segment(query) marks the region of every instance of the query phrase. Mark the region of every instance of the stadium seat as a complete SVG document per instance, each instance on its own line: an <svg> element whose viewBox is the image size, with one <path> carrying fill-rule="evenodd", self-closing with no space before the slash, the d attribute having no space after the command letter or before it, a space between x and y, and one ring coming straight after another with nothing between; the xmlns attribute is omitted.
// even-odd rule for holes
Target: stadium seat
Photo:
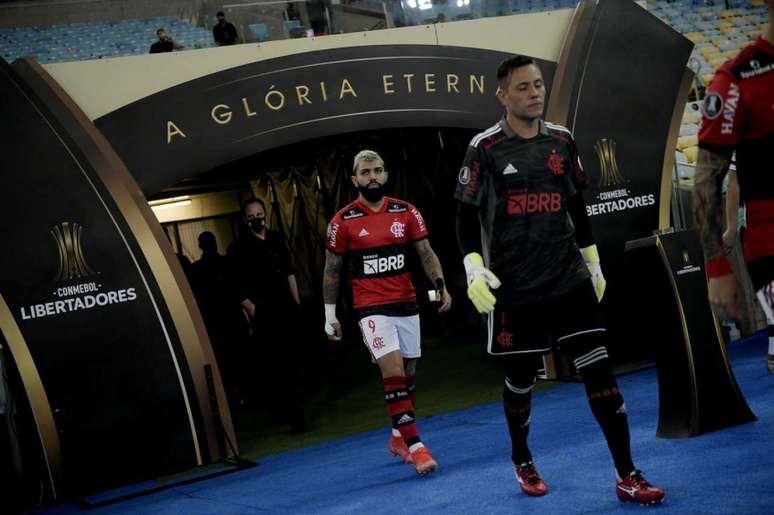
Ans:
<svg viewBox="0 0 774 515"><path fill-rule="evenodd" d="M708 60L712 58L712 56L719 54L720 50L713 45L705 47L698 49L699 53L703 57Z"/></svg>
<svg viewBox="0 0 774 515"><path fill-rule="evenodd" d="M698 145L693 145L682 150L685 155L689 164L695 164L697 159L698 153Z"/></svg>
<svg viewBox="0 0 774 515"><path fill-rule="evenodd" d="M684 112L681 122L684 125L696 124L700 121L700 117L697 113L689 112Z"/></svg>
<svg viewBox="0 0 774 515"><path fill-rule="evenodd" d="M694 123L689 124L685 124L681 125L679 136L681 137L685 136L689 136L693 135L698 134L699 130L699 126Z"/></svg>
<svg viewBox="0 0 774 515"><path fill-rule="evenodd" d="M266 24L262 23L257 23L248 25L248 30L251 36L254 41L262 42L268 40L268 29Z"/></svg>
<svg viewBox="0 0 774 515"><path fill-rule="evenodd" d="M703 43L707 41L705 36L702 34L698 32L689 32L685 34L684 34L686 38L696 44L701 43Z"/></svg>
<svg viewBox="0 0 774 515"><path fill-rule="evenodd" d="M677 144L677 148L683 152L687 148L698 145L698 139L697 135L690 135L678 137Z"/></svg>

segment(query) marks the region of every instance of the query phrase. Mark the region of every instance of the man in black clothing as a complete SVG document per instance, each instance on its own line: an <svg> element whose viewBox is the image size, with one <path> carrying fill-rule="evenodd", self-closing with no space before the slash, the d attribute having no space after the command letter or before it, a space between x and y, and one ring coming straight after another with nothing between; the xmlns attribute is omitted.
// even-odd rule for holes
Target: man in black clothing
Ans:
<svg viewBox="0 0 774 515"><path fill-rule="evenodd" d="M170 52L184 48L184 46L176 42L170 37L166 33L164 28L159 28L156 32L158 39L156 42L151 45L149 54L158 53Z"/></svg>
<svg viewBox="0 0 774 515"><path fill-rule="evenodd" d="M267 402L269 408L283 416L298 431L303 430L305 425L300 406L300 399L296 391L299 382L296 378L299 366L296 358L299 351L296 328L301 322L299 315L300 298L294 271L284 238L280 233L266 228L266 206L260 199L252 198L243 203L242 215L248 229L247 233L233 242L227 252L231 265L233 295L252 324L254 335L254 353L246 359L245 365L265 372L259 375L270 383L262 385L265 393L258 397Z"/></svg>
<svg viewBox="0 0 774 515"><path fill-rule="evenodd" d="M542 120L545 91L541 71L530 58L519 56L505 60L499 67L497 97L506 109L506 116L495 125L473 138L468 148L455 193L458 204L457 231L468 282L468 295L479 313L488 313L488 352L499 359L505 368L504 408L512 443L512 458L519 486L529 496L545 495L549 489L536 470L527 444L532 390L541 355L560 345L569 352L585 385L590 406L605 435L617 472L616 491L620 500L649 504L663 501L664 491L649 484L632 464L626 408L613 375L606 348L606 331L597 306L606 286L580 190L587 185L572 135L568 129ZM497 298L489 289L497 289Z"/></svg>
<svg viewBox="0 0 774 515"><path fill-rule="evenodd" d="M220 46L234 45L237 41L237 32L235 26L231 23L226 21L224 12L220 11L216 15L218 22L213 28L213 36L216 43Z"/></svg>
<svg viewBox="0 0 774 515"><path fill-rule="evenodd" d="M241 307L230 301L229 268L229 259L218 252L217 239L211 231L204 231L198 237L199 246L202 251L202 257L191 265L191 285L211 342L231 402L238 403L241 398L241 390L238 386L239 376L238 364L240 357L237 350L246 343L239 330L244 328L244 319L241 315Z"/></svg>

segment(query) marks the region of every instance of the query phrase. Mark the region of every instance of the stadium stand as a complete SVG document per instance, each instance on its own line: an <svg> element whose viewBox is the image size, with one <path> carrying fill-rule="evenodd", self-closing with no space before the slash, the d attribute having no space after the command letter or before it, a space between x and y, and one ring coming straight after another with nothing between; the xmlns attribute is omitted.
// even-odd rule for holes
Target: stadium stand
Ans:
<svg viewBox="0 0 774 515"><path fill-rule="evenodd" d="M767 10L762 0L729 0L727 9L725 0L648 0L647 7L650 12L679 31L695 44L689 64L696 74L697 80L694 95L695 102L689 102L686 106L681 125L676 154L677 174L683 182L692 183L698 151L696 139L699 129L700 116L699 108L704 89L711 81L717 68L738 54L742 48L753 42L763 31L767 22Z"/></svg>
<svg viewBox="0 0 774 515"><path fill-rule="evenodd" d="M134 19L97 23L81 23L43 27L24 27L0 29L0 56L9 62L21 57L31 56L43 64L58 62L85 60L144 54L148 53L150 45L156 41L156 30L162 26L174 40L184 45L187 50L215 46L210 29L202 27L195 27L179 19L172 17L159 17L146 19Z"/></svg>
<svg viewBox="0 0 774 515"><path fill-rule="evenodd" d="M209 28L193 26L173 16L104 22L0 29L0 56L10 62L19 57L31 56L43 64L58 62L145 54L154 41L156 28L164 27L173 39L184 45L187 50L214 46ZM679 31L696 44L692 59L698 74L705 86L711 79L715 69L749 43L761 32L766 19L765 7L762 0L728 0L733 7L726 10L726 0L648 0L647 7L653 14ZM441 4L430 0L406 0L402 2L387 2L388 10L395 12L396 4L402 4L403 24L414 25L435 22L441 13L450 21L492 16L542 11L574 7L578 0L450 0ZM249 24L248 29L254 41L264 41L268 39L266 24ZM372 0L360 0L359 5L377 7L383 2Z"/></svg>
<svg viewBox="0 0 774 515"><path fill-rule="evenodd" d="M0 29L0 55L8 62L29 55L42 64L145 54L154 41L156 28L164 27L170 36L189 50L216 46L208 27L195 27L173 16L97 23L82 23L41 27L23 27ZM692 102L686 106L680 133L681 138L697 135L699 119L698 104L716 69L750 43L763 31L767 18L764 0L647 0L646 7L650 12L681 33L695 44L689 65L696 72L697 80ZM424 0L387 1L384 6L380 0L359 0L352 5L390 11L397 24L413 25L435 23L441 13L450 21L575 7L579 0L449 0L443 3ZM677 160L680 178L690 179L697 150L695 145L678 145ZM246 25L251 40L261 42L270 39L267 25L262 22ZM296 20L286 21L289 37L303 36L307 31Z"/></svg>
<svg viewBox="0 0 774 515"><path fill-rule="evenodd" d="M155 31L162 26L175 41L184 45L186 50L216 46L213 42L210 28L193 26L172 16L145 19L134 19L96 23L78 23L65 25L22 27L0 29L0 56L9 62L21 57L31 56L43 64L146 54L151 44L156 40ZM430 0L404 0L402 10L403 24L414 25L435 22L440 12L450 21L517 13L534 12L574 7L578 0L450 0L444 3L435 3ZM246 28L253 41L261 42L270 39L266 23L249 23ZM298 20L286 21L288 37L297 37L306 33L305 28L298 26ZM350 4L385 11L382 2L378 0L361 0ZM388 10L401 9L401 2L390 0L386 2Z"/></svg>

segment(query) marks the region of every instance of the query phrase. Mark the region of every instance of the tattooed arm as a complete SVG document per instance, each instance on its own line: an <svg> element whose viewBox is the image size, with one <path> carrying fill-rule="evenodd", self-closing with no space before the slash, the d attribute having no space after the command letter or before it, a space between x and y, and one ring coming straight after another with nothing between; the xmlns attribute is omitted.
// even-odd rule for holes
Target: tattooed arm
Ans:
<svg viewBox="0 0 774 515"><path fill-rule="evenodd" d="M728 184L725 203L725 210L726 228L722 237L725 248L730 249L734 247L738 244L738 219L740 207L740 195L737 175L735 171L729 169L728 176Z"/></svg>
<svg viewBox="0 0 774 515"><path fill-rule="evenodd" d="M335 315L335 311L340 281L340 275L343 262L343 256L326 250L326 258L323 282L323 298L325 306L325 318L326 316L325 329L326 333L331 340L339 340L342 336L342 332L340 324Z"/></svg>
<svg viewBox="0 0 774 515"><path fill-rule="evenodd" d="M694 220L698 227L706 261L709 279L708 292L709 301L719 317L727 319L738 319L741 301L740 290L726 258L722 238L722 224L723 216L721 187L724 174L727 172L731 159L726 155L703 148L699 149L693 198L693 206Z"/></svg>
<svg viewBox="0 0 774 515"><path fill-rule="evenodd" d="M427 239L424 238L413 243L419 256L426 275L434 285L438 285L440 280L443 285L443 274L440 262L437 256L431 247ZM447 287L441 288L441 306L439 309L439 313L447 311L450 309L452 299L448 292Z"/></svg>
<svg viewBox="0 0 774 515"><path fill-rule="evenodd" d="M701 148L698 154L693 197L693 212L695 221L698 226L706 260L711 261L718 258L725 258L722 242L723 213L722 202L722 182L730 163L730 158L725 155Z"/></svg>

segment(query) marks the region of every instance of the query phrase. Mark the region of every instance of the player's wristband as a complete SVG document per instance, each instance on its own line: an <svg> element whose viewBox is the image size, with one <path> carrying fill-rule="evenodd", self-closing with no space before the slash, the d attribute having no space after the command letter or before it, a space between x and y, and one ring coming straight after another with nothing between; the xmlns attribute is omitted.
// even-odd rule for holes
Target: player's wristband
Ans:
<svg viewBox="0 0 774 515"><path fill-rule="evenodd" d="M337 322L336 313L336 304L324 304L325 312L325 318L326 322L330 323Z"/></svg>
<svg viewBox="0 0 774 515"><path fill-rule="evenodd" d="M443 278L437 278L435 282L436 289L439 293L443 291L445 287L444 280Z"/></svg>
<svg viewBox="0 0 774 515"><path fill-rule="evenodd" d="M706 267L707 275L711 278L715 278L724 276L732 274L733 272L728 261L725 257L720 257L706 261Z"/></svg>

